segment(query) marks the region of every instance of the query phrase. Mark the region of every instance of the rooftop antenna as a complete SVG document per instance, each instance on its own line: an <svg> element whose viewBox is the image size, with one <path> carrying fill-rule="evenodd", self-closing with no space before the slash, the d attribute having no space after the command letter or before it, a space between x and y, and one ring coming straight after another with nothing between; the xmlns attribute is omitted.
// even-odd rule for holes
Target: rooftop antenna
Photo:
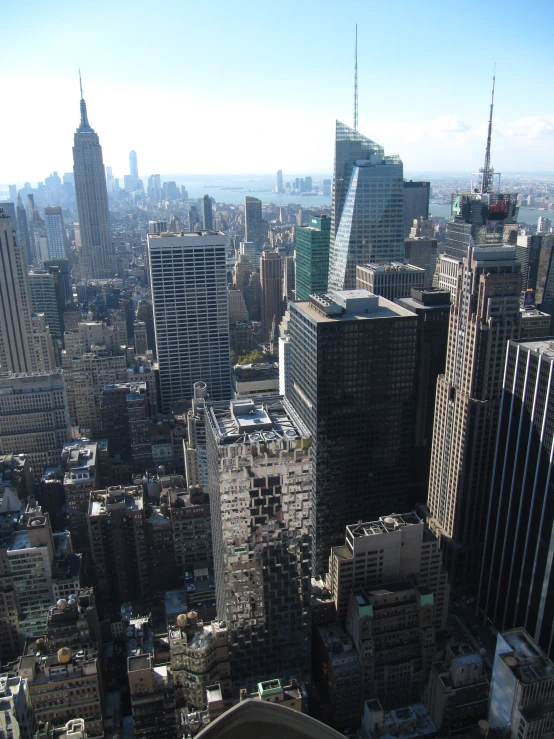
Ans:
<svg viewBox="0 0 554 739"><path fill-rule="evenodd" d="M79 128L82 130L92 130L88 121L86 106L83 96L83 92L81 74L79 67L79 75L80 93L81 97L80 102L80 107L81 119Z"/></svg>
<svg viewBox="0 0 554 739"><path fill-rule="evenodd" d="M481 179L481 192L486 193L491 192L493 188L493 184L494 170L491 166L491 146L492 128L494 101L495 79L496 62L494 68L492 84L492 91L489 122L486 149L484 166L480 170L482 176Z"/></svg>
<svg viewBox="0 0 554 739"><path fill-rule="evenodd" d="M355 52L354 75L354 131L358 132L358 79L357 56L357 23L355 29Z"/></svg>
<svg viewBox="0 0 554 739"><path fill-rule="evenodd" d="M80 68L79 66L79 75L80 93L81 99L83 99L83 93L82 82Z"/></svg>

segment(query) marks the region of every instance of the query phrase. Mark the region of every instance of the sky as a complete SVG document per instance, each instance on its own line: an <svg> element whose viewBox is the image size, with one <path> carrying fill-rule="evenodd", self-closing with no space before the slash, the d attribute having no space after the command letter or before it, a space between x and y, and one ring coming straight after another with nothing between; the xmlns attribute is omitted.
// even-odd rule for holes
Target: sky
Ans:
<svg viewBox="0 0 554 739"><path fill-rule="evenodd" d="M2 2L2 87L0 183L43 180L51 171L72 171L72 138L79 121L78 70L80 66L90 122L101 138L105 165L112 166L115 177L128 173L128 150L137 150L140 175L177 173L214 174L275 172L317 174L332 171L335 119L353 124L353 94L354 28L358 26L359 131L402 158L405 172L474 171L483 163L493 70L496 63L496 88L492 158L495 169L502 172L554 172L554 3L550 0L526 0L462 4L449 0L399 0L383 3L367 0L210 0L204 3L190 0L79 0Z"/></svg>

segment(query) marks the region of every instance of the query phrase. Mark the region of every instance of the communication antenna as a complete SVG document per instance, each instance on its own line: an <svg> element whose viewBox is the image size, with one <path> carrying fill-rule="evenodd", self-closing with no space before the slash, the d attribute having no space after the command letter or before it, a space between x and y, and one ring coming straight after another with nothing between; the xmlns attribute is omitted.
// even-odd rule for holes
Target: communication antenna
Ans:
<svg viewBox="0 0 554 739"><path fill-rule="evenodd" d="M354 75L354 131L358 132L358 76L357 53L357 23L355 29L355 52Z"/></svg>
<svg viewBox="0 0 554 739"><path fill-rule="evenodd" d="M81 99L83 99L83 92L81 75L80 66L79 68L79 75L80 93Z"/></svg>
<svg viewBox="0 0 554 739"><path fill-rule="evenodd" d="M491 192L493 188L493 183L494 171L491 165L491 149L492 127L494 102L495 80L495 73L496 65L495 63L492 82L492 90L487 140L484 166L480 171L482 175L481 182L481 191L484 193Z"/></svg>

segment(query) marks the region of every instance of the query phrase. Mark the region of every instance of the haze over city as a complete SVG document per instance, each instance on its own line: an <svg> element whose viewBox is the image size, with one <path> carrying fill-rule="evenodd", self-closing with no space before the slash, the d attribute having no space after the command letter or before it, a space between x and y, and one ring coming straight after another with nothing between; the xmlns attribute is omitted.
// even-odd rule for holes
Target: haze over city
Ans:
<svg viewBox="0 0 554 739"><path fill-rule="evenodd" d="M212 1L207 12L192 2L165 2L160 13L148 2L58 2L54 13L48 2L13 3L3 14L3 83L10 96L13 114L2 119L3 140L10 142L3 155L0 181L37 181L53 170L68 171L71 167L70 139L76 126L75 104L80 66L92 125L102 133L104 160L118 176L125 172L127 152L132 148L140 152L140 173L243 173L300 170L327 173L333 168L331 142L336 118L352 123L354 24L359 23L359 130L402 158L407 171L465 171L475 169L482 160L493 66L496 62L497 86L494 155L497 171L554 171L554 112L551 92L554 55L551 42L553 5L547 0L526 3L524 14L518 1L481 5L474 11L438 1L387 3L284 1L277 3Z"/></svg>

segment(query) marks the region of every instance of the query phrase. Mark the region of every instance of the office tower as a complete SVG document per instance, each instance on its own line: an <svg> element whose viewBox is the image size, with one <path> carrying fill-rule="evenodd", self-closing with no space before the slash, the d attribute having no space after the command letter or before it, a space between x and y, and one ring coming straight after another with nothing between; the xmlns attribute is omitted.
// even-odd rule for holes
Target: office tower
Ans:
<svg viewBox="0 0 554 739"><path fill-rule="evenodd" d="M314 570L318 575L326 571L330 547L343 541L345 527L353 521L375 519L385 510L406 510L407 501L413 421L413 400L417 331L417 316L381 297L371 295L365 291L343 291L333 296L311 296L309 302L290 302L290 402L312 435L314 447L313 540Z"/></svg>
<svg viewBox="0 0 554 739"><path fill-rule="evenodd" d="M280 322L282 315L282 261L280 255L275 252L264 251L260 261L261 310L261 314L262 330L266 336L271 334L273 325L277 326Z"/></svg>
<svg viewBox="0 0 554 739"><path fill-rule="evenodd" d="M242 291L244 295L250 275L254 269L254 265L249 259L248 255L241 252L235 265L233 273L233 282L236 288Z"/></svg>
<svg viewBox="0 0 554 739"><path fill-rule="evenodd" d="M89 278L108 278L113 277L117 269L110 224L107 189L101 148L98 136L88 123L86 104L83 98L81 89L80 111L81 115L80 124L75 133L74 138L73 154L76 196L81 240L82 245L80 254L81 274Z"/></svg>
<svg viewBox="0 0 554 739"><path fill-rule="evenodd" d="M23 250L25 262L28 266L32 265L34 257L31 246L29 230L29 225L26 211L20 195L18 193L16 210L17 214L17 231L19 235L19 243Z"/></svg>
<svg viewBox="0 0 554 739"><path fill-rule="evenodd" d="M202 382L195 382L193 390L192 406L187 413L187 422L188 440L185 444L185 467L187 486L200 484L206 488L208 483L207 452L205 422L205 402L208 397L208 389L206 384Z"/></svg>
<svg viewBox="0 0 554 739"><path fill-rule="evenodd" d="M449 643L445 651L443 660L433 664L425 694L425 704L432 720L439 731L440 736L456 735L471 732L476 725L487 717L490 685L483 657L468 644L462 643Z"/></svg>
<svg viewBox="0 0 554 739"><path fill-rule="evenodd" d="M435 238L411 237L404 239L405 249L405 259L408 264L425 270L425 277L424 288L430 288L433 286L433 280L435 276L437 266L438 244Z"/></svg>
<svg viewBox="0 0 554 739"><path fill-rule="evenodd" d="M416 585L410 578L373 587L353 590L350 594L347 621L347 631L350 636L362 667L362 696L364 701L375 699L386 709L400 708L420 701L435 655L434 601L433 594L426 585Z"/></svg>
<svg viewBox="0 0 554 739"><path fill-rule="evenodd" d="M213 220L212 199L207 193L202 200L202 216L203 226L204 230L209 231L213 231Z"/></svg>
<svg viewBox="0 0 554 739"><path fill-rule="evenodd" d="M27 455L36 480L40 480L45 467L58 465L61 449L71 437L71 430L64 377L61 372L41 372L32 374L0 376L0 416L2 420L0 427L0 454L23 453Z"/></svg>
<svg viewBox="0 0 554 739"><path fill-rule="evenodd" d="M138 164L136 151L132 150L129 154L130 175L133 179L135 183L138 183L139 177L138 168Z"/></svg>
<svg viewBox="0 0 554 739"><path fill-rule="evenodd" d="M430 528L441 537L446 566L453 584L463 582L465 586L476 585L482 554L489 501L507 341L519 336L521 276L520 266L515 257L515 247L474 247L459 267L457 296L451 310L445 374L438 377L428 499Z"/></svg>
<svg viewBox="0 0 554 739"><path fill-rule="evenodd" d="M148 337L146 324L142 321L136 321L133 326L134 351L137 356L145 355L148 349Z"/></svg>
<svg viewBox="0 0 554 739"><path fill-rule="evenodd" d="M13 524L6 524L6 519L12 518L22 506L21 502L9 488L3 492L3 497L6 502L3 506L4 510L0 519L2 526L0 537L0 652L4 662L16 658L20 654L21 644L17 598L11 574L10 562L7 551L11 543L12 538ZM12 505L8 505L8 499L13 495L14 499Z"/></svg>
<svg viewBox="0 0 554 739"><path fill-rule="evenodd" d="M327 196L331 195L331 189L332 183L331 179L324 179L323 182L323 196Z"/></svg>
<svg viewBox="0 0 554 739"><path fill-rule="evenodd" d="M328 291L329 253L331 228L331 220L329 216L322 215L318 217L310 217L308 227L297 227L295 231L296 251L296 272L295 279L296 299L304 301L309 299L310 295L314 293L322 294Z"/></svg>
<svg viewBox="0 0 554 739"><path fill-rule="evenodd" d="M0 366L3 371L26 373L40 370L32 337L32 306L24 253L22 247L18 245L15 236L15 229L11 219L5 215L0 205L0 253L3 267L0 271Z"/></svg>
<svg viewBox="0 0 554 739"><path fill-rule="evenodd" d="M188 228L189 232L194 232L199 224L199 216L197 208L194 205L189 208L188 223Z"/></svg>
<svg viewBox="0 0 554 739"><path fill-rule="evenodd" d="M431 288L427 289L412 289L410 297L396 299L395 302L418 316L418 334L416 360L415 415L413 428L412 459L410 489L410 504L414 506L426 502L429 477L430 460L435 407L435 398L437 379L445 371L446 354L450 313L450 293Z"/></svg>
<svg viewBox="0 0 554 739"><path fill-rule="evenodd" d="M61 206L49 206L45 208L45 217L44 219L46 232L48 251L48 259L66 259L66 242L65 229Z"/></svg>
<svg viewBox="0 0 554 739"><path fill-rule="evenodd" d="M552 541L554 529L554 516L550 502L554 482L551 477L553 441L554 397L551 381L554 370L554 342L548 340L524 341L510 341L507 352L491 498L478 602L487 618L500 630L522 626L547 654L554 655L554 575L548 542Z"/></svg>
<svg viewBox="0 0 554 739"><path fill-rule="evenodd" d="M282 296L285 303L295 299L295 256L291 255L289 256L284 256L282 261L283 269L283 275L282 288L283 292Z"/></svg>
<svg viewBox="0 0 554 739"><path fill-rule="evenodd" d="M377 588L386 584L412 579L419 584L427 586L433 594L434 606L433 624L437 631L445 630L447 623L450 585L442 561L438 539L415 512L403 514L392 514L371 522L347 525L344 544L331 548L326 584L334 602L339 621L344 625L347 617L349 599L352 592L357 589Z"/></svg>
<svg viewBox="0 0 554 739"><path fill-rule="evenodd" d="M65 726L66 737L102 737L104 732L102 710L103 694L100 663L96 652L92 649L71 649L66 647L49 654L41 640L37 648L31 641L25 654L19 658L16 670L19 677L27 680L36 723L42 726L49 721L51 728Z"/></svg>
<svg viewBox="0 0 554 739"><path fill-rule="evenodd" d="M250 276L247 287L245 290L245 297L250 319L252 321L261 321L261 289L260 272L253 272Z"/></svg>
<svg viewBox="0 0 554 739"><path fill-rule="evenodd" d="M33 313L31 318L33 335L32 333L32 339L35 350L37 366L43 371L52 371L56 369L57 364L52 339L48 325L46 323L46 318L44 313Z"/></svg>
<svg viewBox="0 0 554 739"><path fill-rule="evenodd" d="M15 203L17 199L17 186L14 184L10 184L9 187L9 197L11 201Z"/></svg>
<svg viewBox="0 0 554 739"><path fill-rule="evenodd" d="M230 635L230 651L232 674L235 681L251 681L268 674L276 677L306 674L310 668L310 617L309 613L311 570L310 564L311 442L309 434L280 396L206 404L206 430L208 445L209 489L214 549L214 564L218 618L228 624Z"/></svg>
<svg viewBox="0 0 554 739"><path fill-rule="evenodd" d="M148 235L148 256L153 300L157 355L159 367L162 412L168 412L173 404L183 402L190 405L194 383L200 381L207 383L212 398L216 400L230 397L229 326L226 277L225 238L222 233L185 234L178 236Z"/></svg>
<svg viewBox="0 0 554 739"><path fill-rule="evenodd" d="M415 219L429 219L430 182L409 180L403 182L403 238L408 238Z"/></svg>
<svg viewBox="0 0 554 739"><path fill-rule="evenodd" d="M537 226L537 233L548 233L551 229L552 224L551 220L547 217L543 216L539 216Z"/></svg>
<svg viewBox="0 0 554 739"><path fill-rule="evenodd" d="M90 503L91 492L100 486L100 458L101 448L107 446L105 441L100 442L84 440L78 440L64 446L61 455L61 463L65 470L63 480L64 493L73 544L76 550L82 552L90 549L88 525L88 515Z"/></svg>
<svg viewBox="0 0 554 739"><path fill-rule="evenodd" d="M423 289L425 282L425 271L421 268L398 262L392 262L381 264L361 264L356 266L356 289L363 289L392 301L397 298L409 296L412 288Z"/></svg>
<svg viewBox="0 0 554 739"><path fill-rule="evenodd" d="M401 160L396 156L385 156L383 148L337 121L335 152L335 178L333 196L329 269L329 291L353 289L355 287L356 265L375 262L404 261L403 226L403 169Z"/></svg>
<svg viewBox="0 0 554 739"><path fill-rule="evenodd" d="M55 340L61 340L62 336L62 318L59 311L59 303L55 276L44 270L29 271L29 284L32 307L33 311L37 313L44 313L46 322L49 328L51 336Z"/></svg>
<svg viewBox="0 0 554 739"><path fill-rule="evenodd" d="M498 633L491 682L488 721L491 729L496 730L509 739L531 739L537 736L546 736L554 727L554 664L546 655L522 627Z"/></svg>
<svg viewBox="0 0 554 739"><path fill-rule="evenodd" d="M257 270L257 264L258 260L256 252L256 247L254 243L249 241L240 242L239 251L240 249L240 255L245 257Z"/></svg>
<svg viewBox="0 0 554 739"><path fill-rule="evenodd" d="M278 170L277 172L276 179L276 194L280 194L284 192L283 183L283 177L282 170Z"/></svg>
<svg viewBox="0 0 554 739"><path fill-rule="evenodd" d="M125 601L138 599L144 602L149 599L150 591L149 563L147 551L146 524L144 508L144 495L141 488L134 486L126 487L111 487L103 491L94 491L91 496L88 518L89 533L92 558L96 575L96 584L95 591L98 601L109 607Z"/></svg>
<svg viewBox="0 0 554 739"><path fill-rule="evenodd" d="M252 242L257 254L261 251L264 242L262 222L262 202L257 198L249 196L245 196L245 242Z"/></svg>
<svg viewBox="0 0 554 739"><path fill-rule="evenodd" d="M52 575L52 565L54 558L54 545L49 517L33 501L22 514L7 551L13 586L17 597L20 632L27 636L42 632L46 624L48 610L53 602Z"/></svg>
<svg viewBox="0 0 554 739"><path fill-rule="evenodd" d="M108 442L111 457L118 457L125 462L132 464L134 473L142 473L147 469L152 467L151 440L151 427L149 407L148 390L146 383L126 383L105 385L102 391L100 405L102 435Z"/></svg>
<svg viewBox="0 0 554 739"><path fill-rule="evenodd" d="M312 178L311 176L306 176L305 181L305 191L308 192L312 192L313 187Z"/></svg>
<svg viewBox="0 0 554 739"><path fill-rule="evenodd" d="M248 321L249 317L244 296L242 291L229 285L228 290L229 312L229 323L232 325L238 322L243 322Z"/></svg>

